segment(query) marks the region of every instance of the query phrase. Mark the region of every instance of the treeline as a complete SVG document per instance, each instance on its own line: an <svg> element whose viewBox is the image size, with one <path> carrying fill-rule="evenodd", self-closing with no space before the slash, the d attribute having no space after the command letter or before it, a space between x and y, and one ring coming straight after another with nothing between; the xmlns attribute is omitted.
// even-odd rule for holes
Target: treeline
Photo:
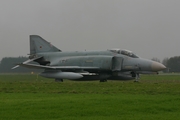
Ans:
<svg viewBox="0 0 180 120"><path fill-rule="evenodd" d="M180 72L180 56L174 56L176 57L166 58L162 61L162 65L163 63L167 68L165 72Z"/></svg>
<svg viewBox="0 0 180 120"><path fill-rule="evenodd" d="M25 73L36 72L40 72L40 70L38 69L30 69L22 67L18 67L18 68L12 70L11 67L12 69L15 65L16 67L16 64L21 63L29 59L26 57L15 57L17 58L13 57L6 57L2 59L0 65L0 73Z"/></svg>
<svg viewBox="0 0 180 120"><path fill-rule="evenodd" d="M173 73L171 72L180 72L180 56L173 56L175 57L168 58L164 58L162 62L162 64L166 66L168 68L162 72L164 72L168 73L167 72ZM158 58L152 58L153 61L161 62L160 61Z"/></svg>

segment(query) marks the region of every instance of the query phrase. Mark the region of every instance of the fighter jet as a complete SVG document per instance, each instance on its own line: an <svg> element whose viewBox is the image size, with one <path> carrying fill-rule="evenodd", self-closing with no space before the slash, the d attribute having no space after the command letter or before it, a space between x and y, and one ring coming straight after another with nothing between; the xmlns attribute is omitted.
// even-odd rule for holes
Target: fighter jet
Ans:
<svg viewBox="0 0 180 120"><path fill-rule="evenodd" d="M43 69L44 71L40 75L47 78L52 78L56 81L61 81L61 82L65 79L80 81L91 80L100 80L100 82L104 82L108 80L133 80L138 81L139 77L139 74L156 74L160 71L166 68L163 64L150 60L142 58L138 56L131 51L123 49L111 49L103 51L84 51L64 52L59 49L48 42L41 37L37 35L30 35L30 53L29 60L19 64L11 69L14 69L20 66L31 68ZM32 64L33 61L39 64Z"/></svg>

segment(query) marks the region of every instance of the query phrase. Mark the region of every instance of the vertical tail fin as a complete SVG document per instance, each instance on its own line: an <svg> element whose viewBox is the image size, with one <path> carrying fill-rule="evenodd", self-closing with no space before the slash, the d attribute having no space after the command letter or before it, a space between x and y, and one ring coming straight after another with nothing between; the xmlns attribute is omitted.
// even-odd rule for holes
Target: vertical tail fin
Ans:
<svg viewBox="0 0 180 120"><path fill-rule="evenodd" d="M48 52L61 52L61 50L60 50L54 46L52 45L50 45L52 44L48 42L41 37L37 35L30 35L30 54L32 55L37 53Z"/></svg>

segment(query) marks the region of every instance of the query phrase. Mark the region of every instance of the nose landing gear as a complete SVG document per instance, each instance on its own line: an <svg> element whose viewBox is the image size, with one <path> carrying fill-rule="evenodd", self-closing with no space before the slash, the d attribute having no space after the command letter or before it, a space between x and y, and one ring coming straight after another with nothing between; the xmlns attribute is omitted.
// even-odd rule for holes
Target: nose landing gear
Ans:
<svg viewBox="0 0 180 120"><path fill-rule="evenodd" d="M140 79L139 73L136 73L135 81L133 82L139 82L139 77Z"/></svg>
<svg viewBox="0 0 180 120"><path fill-rule="evenodd" d="M139 74L139 73L132 72L131 74L133 75L131 76L135 78L135 81L133 82L140 82L138 81L140 77Z"/></svg>

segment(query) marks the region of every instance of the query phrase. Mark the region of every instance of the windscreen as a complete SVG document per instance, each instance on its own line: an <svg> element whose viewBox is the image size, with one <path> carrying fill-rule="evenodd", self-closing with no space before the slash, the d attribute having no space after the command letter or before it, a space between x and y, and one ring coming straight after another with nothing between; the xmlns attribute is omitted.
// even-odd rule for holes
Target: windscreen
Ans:
<svg viewBox="0 0 180 120"><path fill-rule="evenodd" d="M140 58L138 56L131 51L127 50L113 49L110 50L110 51L115 53L124 55L134 58Z"/></svg>

